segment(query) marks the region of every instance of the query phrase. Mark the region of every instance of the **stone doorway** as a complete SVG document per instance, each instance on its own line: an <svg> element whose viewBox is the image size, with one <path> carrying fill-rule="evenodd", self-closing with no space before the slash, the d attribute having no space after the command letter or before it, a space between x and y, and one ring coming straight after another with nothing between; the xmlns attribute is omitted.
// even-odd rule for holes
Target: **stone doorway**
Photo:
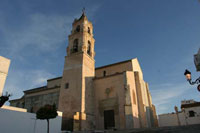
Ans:
<svg viewBox="0 0 200 133"><path fill-rule="evenodd" d="M61 130L64 131L73 131L73 124L74 120L71 118L64 118L63 116L62 121L62 125Z"/></svg>
<svg viewBox="0 0 200 133"><path fill-rule="evenodd" d="M115 127L115 123L114 110L104 110L104 129L113 129Z"/></svg>

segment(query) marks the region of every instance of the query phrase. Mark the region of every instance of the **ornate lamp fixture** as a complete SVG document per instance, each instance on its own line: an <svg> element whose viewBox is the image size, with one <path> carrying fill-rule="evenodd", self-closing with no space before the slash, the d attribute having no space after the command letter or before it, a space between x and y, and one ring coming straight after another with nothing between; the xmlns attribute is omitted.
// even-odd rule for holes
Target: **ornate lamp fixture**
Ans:
<svg viewBox="0 0 200 133"><path fill-rule="evenodd" d="M200 84L200 77L198 78L194 81L192 81L191 74L191 72L190 71L186 69L184 74L187 80L190 84L190 85L199 84ZM200 85L198 85L197 88L198 91L200 91Z"/></svg>

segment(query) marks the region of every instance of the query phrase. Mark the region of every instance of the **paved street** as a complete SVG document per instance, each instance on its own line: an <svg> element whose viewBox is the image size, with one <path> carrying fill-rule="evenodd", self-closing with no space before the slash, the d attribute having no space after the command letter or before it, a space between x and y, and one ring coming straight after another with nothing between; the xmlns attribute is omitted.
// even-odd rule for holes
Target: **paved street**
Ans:
<svg viewBox="0 0 200 133"><path fill-rule="evenodd" d="M80 132L73 132L76 133L200 133L200 124L196 125L181 126L167 127L158 128L154 128L138 129L124 130L108 131L100 131L100 130L93 132L95 131L88 131L82 132L84 131Z"/></svg>

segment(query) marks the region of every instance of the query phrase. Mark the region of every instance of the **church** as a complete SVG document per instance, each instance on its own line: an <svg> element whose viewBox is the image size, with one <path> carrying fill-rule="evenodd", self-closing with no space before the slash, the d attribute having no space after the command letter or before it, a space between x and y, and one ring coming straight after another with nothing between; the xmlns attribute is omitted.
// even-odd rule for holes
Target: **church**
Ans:
<svg viewBox="0 0 200 133"><path fill-rule="evenodd" d="M152 101L148 85L143 79L143 74L137 58L111 64L95 68L95 52L94 48L95 44L95 40L93 37L93 26L86 16L84 12L83 12L80 18L73 21L71 34L68 37L68 43L62 77L58 77L46 80L48 85L24 91L24 95L18 99L10 100L10 105L27 109L28 112L34 113L42 106L46 104L56 104L57 110L63 112L61 130L69 130L73 131L88 130L120 129L144 128L157 126L157 119L155 107L152 103Z"/></svg>

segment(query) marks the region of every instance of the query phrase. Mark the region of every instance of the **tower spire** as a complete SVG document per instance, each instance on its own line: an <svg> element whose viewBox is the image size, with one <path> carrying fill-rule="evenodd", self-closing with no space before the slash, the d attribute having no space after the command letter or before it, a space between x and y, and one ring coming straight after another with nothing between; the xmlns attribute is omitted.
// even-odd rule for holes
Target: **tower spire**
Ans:
<svg viewBox="0 0 200 133"><path fill-rule="evenodd" d="M86 18L87 20L87 18L85 14L85 8L84 6L82 10L82 14L81 17L77 20L81 20L82 18Z"/></svg>

